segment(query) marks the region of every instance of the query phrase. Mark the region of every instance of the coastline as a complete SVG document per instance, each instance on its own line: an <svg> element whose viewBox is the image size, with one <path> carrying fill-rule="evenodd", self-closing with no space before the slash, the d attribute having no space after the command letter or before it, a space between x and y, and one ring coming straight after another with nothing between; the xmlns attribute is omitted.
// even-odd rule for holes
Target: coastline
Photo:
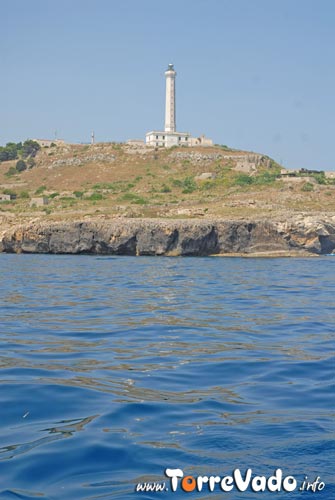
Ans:
<svg viewBox="0 0 335 500"><path fill-rule="evenodd" d="M6 253L90 254L95 255L171 256L288 257L305 257L331 254L335 249L335 216L296 216L288 220L264 220L192 219L98 218L80 219L71 221L47 221L38 219L3 230L0 236L0 251Z"/></svg>

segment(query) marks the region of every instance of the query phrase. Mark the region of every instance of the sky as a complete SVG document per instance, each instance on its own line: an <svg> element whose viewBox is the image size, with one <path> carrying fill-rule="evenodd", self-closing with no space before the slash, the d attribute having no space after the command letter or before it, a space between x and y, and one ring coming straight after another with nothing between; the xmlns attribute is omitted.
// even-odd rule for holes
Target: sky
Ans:
<svg viewBox="0 0 335 500"><path fill-rule="evenodd" d="M89 142L91 131L95 132L96 141L124 141L130 138L144 139L146 132L164 128L165 86L164 72L169 63L173 63L177 72L176 83L177 130L197 136L204 134L216 143L268 155L288 168L335 170L333 149L335 126L335 0L329 0L4 0L0 0L1 25L0 36L0 145L32 138L61 138L68 142Z"/></svg>

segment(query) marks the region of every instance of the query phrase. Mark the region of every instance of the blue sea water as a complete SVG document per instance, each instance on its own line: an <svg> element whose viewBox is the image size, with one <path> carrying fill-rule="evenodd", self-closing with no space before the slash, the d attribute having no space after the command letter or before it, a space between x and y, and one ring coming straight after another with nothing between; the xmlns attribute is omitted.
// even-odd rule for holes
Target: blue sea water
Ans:
<svg viewBox="0 0 335 500"><path fill-rule="evenodd" d="M19 255L0 255L1 296L0 315L0 499L143 499L166 498L229 499L270 498L297 499L311 498L335 499L334 458L334 334L335 260L331 258L299 259L178 258ZM271 476L279 467L285 476L294 476L299 484L294 492L241 492L237 488L225 493L218 487L211 493L205 484L202 492L184 493L179 485L175 493L164 473L166 468L181 468L186 476L217 475L222 477L251 468L253 475ZM168 491L152 493L134 492L139 482L165 482ZM298 490L306 475L311 482L318 476L325 485L323 490L313 493Z"/></svg>

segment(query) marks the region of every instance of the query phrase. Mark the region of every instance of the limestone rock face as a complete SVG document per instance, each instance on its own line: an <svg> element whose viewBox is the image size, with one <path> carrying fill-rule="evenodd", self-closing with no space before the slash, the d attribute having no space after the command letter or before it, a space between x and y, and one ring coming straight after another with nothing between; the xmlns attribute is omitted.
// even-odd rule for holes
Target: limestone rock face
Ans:
<svg viewBox="0 0 335 500"><path fill-rule="evenodd" d="M287 221L271 221L261 220L257 221L201 220L194 219L182 220L126 219L97 220L46 223L36 221L24 226L17 226L3 233L0 242L0 251L7 252L71 254L152 255L178 255L201 256L218 254L265 255L313 255L332 253L335 249L335 217L326 217L322 220L311 217L297 217Z"/></svg>

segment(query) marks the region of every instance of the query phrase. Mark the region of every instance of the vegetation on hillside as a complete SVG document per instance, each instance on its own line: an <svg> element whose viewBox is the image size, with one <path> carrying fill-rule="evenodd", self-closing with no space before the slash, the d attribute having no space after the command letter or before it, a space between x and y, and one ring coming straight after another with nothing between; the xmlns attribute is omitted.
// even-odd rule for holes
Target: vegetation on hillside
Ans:
<svg viewBox="0 0 335 500"><path fill-rule="evenodd" d="M35 141L31 140L27 140L23 142L16 143L8 142L5 147L0 147L0 162L4 161L15 160L19 158L25 159L28 158L34 158L40 149L40 145Z"/></svg>
<svg viewBox="0 0 335 500"><path fill-rule="evenodd" d="M18 144L10 143L0 149L2 161L7 163L0 164L0 193L9 188L14 196L0 205L0 212L11 212L21 216L30 216L36 213L59 217L101 214L132 217L195 217L248 216L251 212L261 216L273 211L290 210L335 210L333 198L335 180L328 177L322 172L313 171L297 172L296 177L302 177L301 181L291 182L289 178L281 179L281 166L265 155L233 150L224 146L208 148L132 149L125 144L69 145L62 147L56 145L51 149L41 148L33 140ZM35 206L30 200L38 195L49 199L48 207Z"/></svg>

